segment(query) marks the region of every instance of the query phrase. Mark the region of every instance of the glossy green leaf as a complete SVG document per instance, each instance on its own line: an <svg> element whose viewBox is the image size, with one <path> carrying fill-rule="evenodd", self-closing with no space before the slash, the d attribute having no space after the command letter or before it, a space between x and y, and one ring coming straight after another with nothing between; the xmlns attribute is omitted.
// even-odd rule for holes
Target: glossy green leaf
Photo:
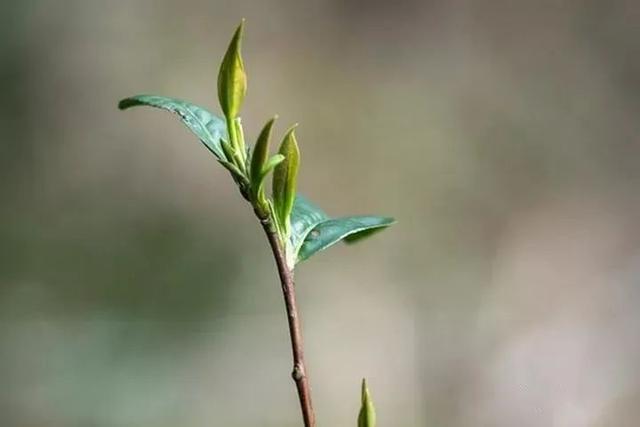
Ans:
<svg viewBox="0 0 640 427"><path fill-rule="evenodd" d="M393 218L377 216L354 216L332 219L318 207L302 196L297 195L291 216L291 234L288 241L290 264L294 264L307 259L316 253L329 247L343 239L347 241L365 237L372 232L383 229L396 222Z"/></svg>
<svg viewBox="0 0 640 427"><path fill-rule="evenodd" d="M299 165L300 154L295 136L295 125L286 132L278 153L282 155L286 158L275 167L273 175L273 183L272 187L274 207L277 220L286 237L290 235L290 217L296 196L297 176Z"/></svg>
<svg viewBox="0 0 640 427"><path fill-rule="evenodd" d="M366 379L363 379L361 389L361 408L358 417L358 427L376 427L376 415L374 405L369 391L367 386Z"/></svg>
<svg viewBox="0 0 640 427"><path fill-rule="evenodd" d="M221 107L226 117L231 121L236 118L241 108L246 93L247 85L247 80L241 55L241 45L244 19L236 30L221 64L218 76L218 96Z"/></svg>
<svg viewBox="0 0 640 427"><path fill-rule="evenodd" d="M182 121L219 160L228 161L223 151L221 143L221 138L227 138L227 133L225 120L209 112L205 109L194 104L178 99L152 95L139 95L121 100L118 106L122 110L137 106L149 106L166 110L178 115Z"/></svg>

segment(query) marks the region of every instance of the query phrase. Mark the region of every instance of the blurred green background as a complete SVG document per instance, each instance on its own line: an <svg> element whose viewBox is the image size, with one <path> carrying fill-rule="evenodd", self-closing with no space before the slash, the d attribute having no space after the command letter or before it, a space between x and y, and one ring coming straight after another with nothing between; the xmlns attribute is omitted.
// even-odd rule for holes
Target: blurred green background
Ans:
<svg viewBox="0 0 640 427"><path fill-rule="evenodd" d="M302 155L300 190L333 214L377 213L397 216L399 224L355 248L341 245L299 266L297 278L319 426L355 426L360 378L368 377L382 426L637 426L640 422L640 193L640 6L637 1L345 1L3 0L0 7L0 423L4 427L99 427L300 426L283 305L268 247L260 229L223 170L175 118L154 110L117 111L117 100L140 92L184 98L217 110L215 77L227 43L241 16L247 19L244 55L250 82L242 120L251 141L269 116L279 113L278 133L297 121Z"/></svg>

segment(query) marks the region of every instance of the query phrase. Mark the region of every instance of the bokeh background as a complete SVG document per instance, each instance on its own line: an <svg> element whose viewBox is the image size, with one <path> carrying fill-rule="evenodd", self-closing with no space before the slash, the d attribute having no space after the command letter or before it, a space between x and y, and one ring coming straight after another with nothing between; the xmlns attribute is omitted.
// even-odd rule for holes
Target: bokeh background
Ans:
<svg viewBox="0 0 640 427"><path fill-rule="evenodd" d="M0 423L3 427L300 426L296 396L290 378L290 351L281 296L265 238L225 172L173 116L154 110L116 111L118 99L141 92L185 98L217 110L215 80L219 61L241 16L247 19L244 55L250 83L243 119L251 141L267 118L279 113L278 131L297 121L302 155L300 190L332 214L377 213L397 216L399 224L355 247L338 246L299 266L297 275L316 409L321 426L355 426L361 377L369 378L382 426L637 426L640 422L640 6L637 1L390 1L2 0L0 8Z"/></svg>

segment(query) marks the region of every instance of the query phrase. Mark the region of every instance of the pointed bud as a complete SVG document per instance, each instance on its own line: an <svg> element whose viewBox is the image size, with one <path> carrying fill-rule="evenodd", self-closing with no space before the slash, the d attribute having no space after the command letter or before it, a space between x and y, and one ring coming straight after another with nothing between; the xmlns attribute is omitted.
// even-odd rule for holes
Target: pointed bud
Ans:
<svg viewBox="0 0 640 427"><path fill-rule="evenodd" d="M236 30L221 64L218 76L218 96L221 107L226 117L232 120L237 116L241 108L247 88L247 81L243 63L241 56L241 44L243 31L244 19Z"/></svg>
<svg viewBox="0 0 640 427"><path fill-rule="evenodd" d="M376 423L376 417L375 410L371 396L367 386L366 379L363 379L362 383L361 396L361 407L358 418L358 427L375 427Z"/></svg>
<svg viewBox="0 0 640 427"><path fill-rule="evenodd" d="M275 167L273 175L273 183L272 187L274 206L276 218L286 238L289 234L290 228L290 215L293 208L295 197L300 154L294 132L296 125L290 128L287 132L280 146L279 152L285 159Z"/></svg>

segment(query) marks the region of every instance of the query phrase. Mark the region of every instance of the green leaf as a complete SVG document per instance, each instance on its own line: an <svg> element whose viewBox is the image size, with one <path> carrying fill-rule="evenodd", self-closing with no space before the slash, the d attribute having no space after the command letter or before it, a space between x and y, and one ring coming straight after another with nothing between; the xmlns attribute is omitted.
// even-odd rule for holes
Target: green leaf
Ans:
<svg viewBox="0 0 640 427"><path fill-rule="evenodd" d="M292 126L286 133L279 150L279 154L283 155L285 159L275 167L273 175L273 183L272 188L275 213L278 222L286 237L290 235L290 217L293 207L296 195L296 188L300 154L294 132L296 126Z"/></svg>
<svg viewBox="0 0 640 427"><path fill-rule="evenodd" d="M219 160L224 161L231 160L226 158L221 145L221 138L228 138L225 120L211 113L205 109L194 104L178 99L152 95L137 95L120 101L118 107L122 110L137 106L149 106L166 110L174 113L179 116L181 120Z"/></svg>
<svg viewBox="0 0 640 427"><path fill-rule="evenodd" d="M263 183L265 175L263 173L269 154L269 142L272 129L276 116L267 122L260 133L251 156L250 175L251 179L252 193L254 199L261 203L265 202L263 187Z"/></svg>
<svg viewBox="0 0 640 427"><path fill-rule="evenodd" d="M246 93L247 85L247 79L241 54L241 44L243 31L244 19L236 30L221 64L218 76L218 96L221 107L225 115L230 121L236 118L241 108Z"/></svg>
<svg viewBox="0 0 640 427"><path fill-rule="evenodd" d="M316 253L329 247L343 239L347 241L363 238L372 233L383 229L396 222L393 218L377 216L354 216L332 219L318 207L302 196L297 195L291 216L291 234L288 241L289 263L294 264L306 260Z"/></svg>
<svg viewBox="0 0 640 427"><path fill-rule="evenodd" d="M348 237L352 239L359 234L363 234L370 233L372 230L387 227L395 222L394 218L377 216L351 216L334 219L330 219L320 223L313 228L307 235L297 254L297 263L307 259L316 253L323 250Z"/></svg>
<svg viewBox="0 0 640 427"><path fill-rule="evenodd" d="M358 427L376 427L376 415L374 405L369 391L367 386L366 379L363 379L362 383L361 394L361 408L358 417Z"/></svg>

